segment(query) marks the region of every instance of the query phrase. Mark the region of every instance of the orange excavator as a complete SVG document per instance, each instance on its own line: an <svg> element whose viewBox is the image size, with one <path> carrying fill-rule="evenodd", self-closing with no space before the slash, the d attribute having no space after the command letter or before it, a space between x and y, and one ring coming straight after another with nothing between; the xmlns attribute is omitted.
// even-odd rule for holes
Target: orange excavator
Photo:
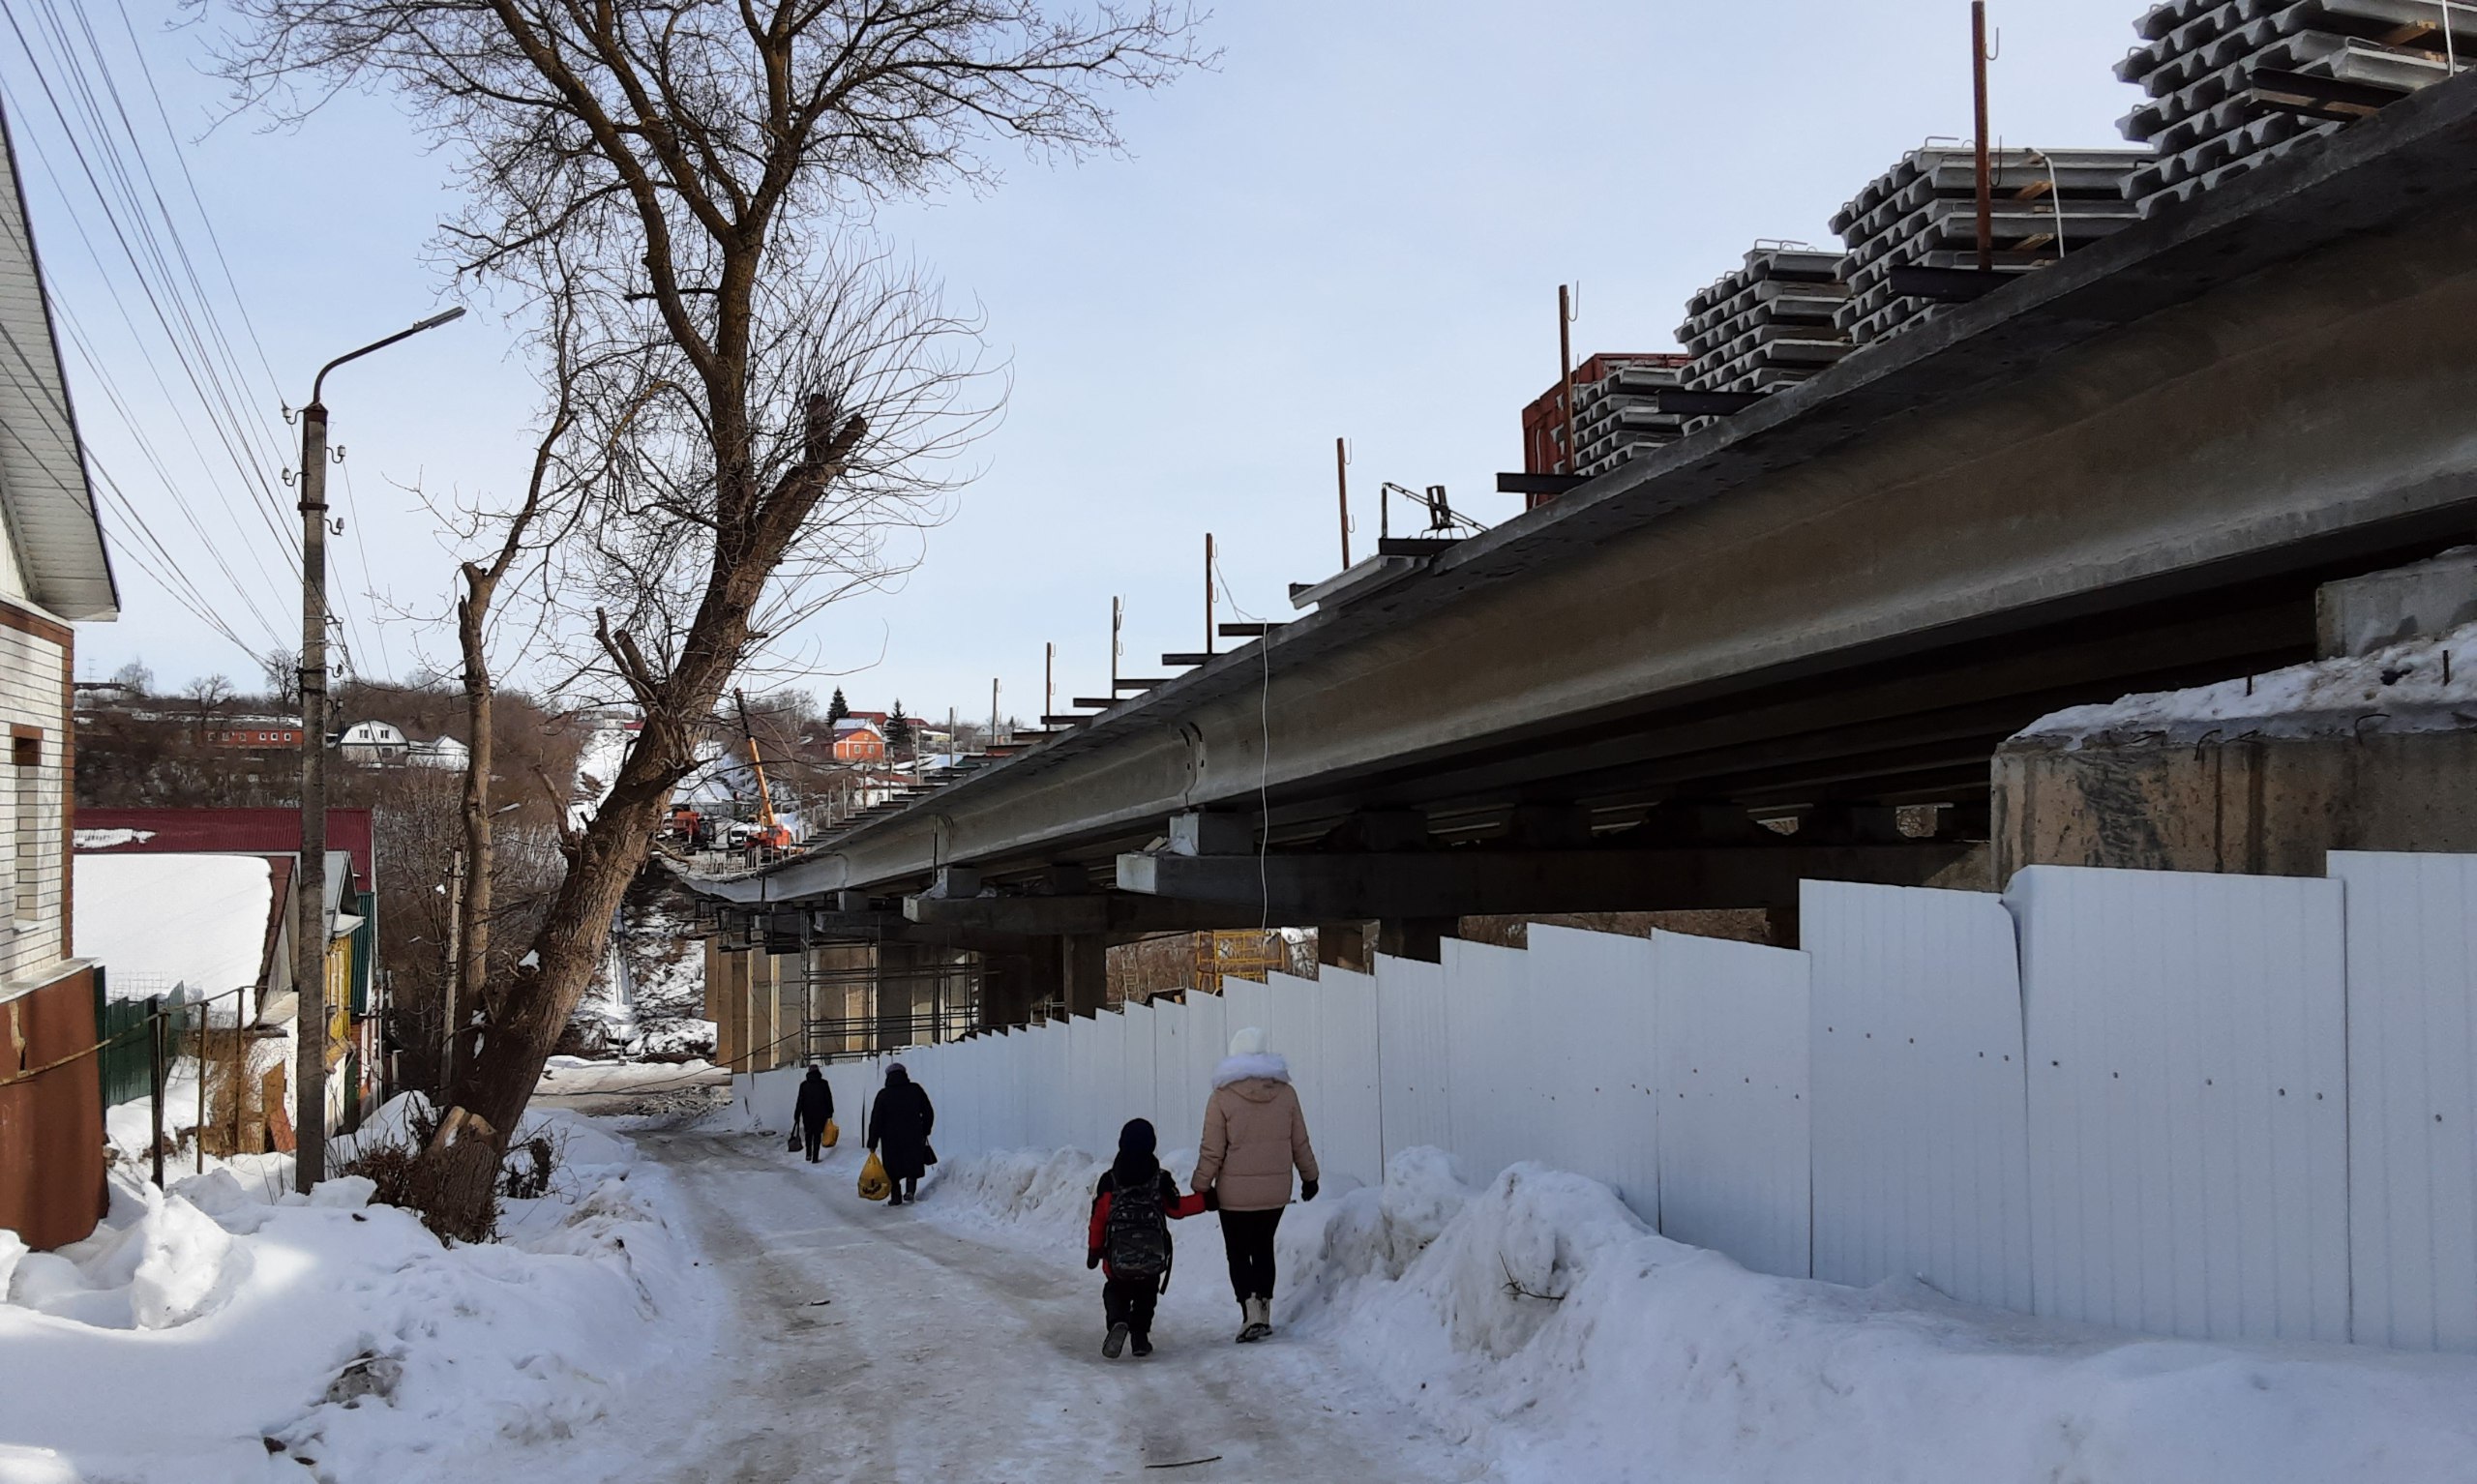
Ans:
<svg viewBox="0 0 2477 1484"><path fill-rule="evenodd" d="M733 694L742 724L743 734L757 784L759 818L757 831L749 837L749 843L769 849L787 849L793 844L790 828L781 823L772 806L770 790L743 693L735 687Z"/></svg>

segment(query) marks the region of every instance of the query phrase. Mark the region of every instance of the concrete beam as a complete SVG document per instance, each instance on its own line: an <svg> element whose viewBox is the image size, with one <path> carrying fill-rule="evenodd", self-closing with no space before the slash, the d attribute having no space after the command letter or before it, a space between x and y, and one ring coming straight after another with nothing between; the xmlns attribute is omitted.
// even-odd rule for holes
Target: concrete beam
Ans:
<svg viewBox="0 0 2477 1484"><path fill-rule="evenodd" d="M1893 846L1799 846L1794 845L1659 849L1501 850L1478 848L1389 853L1200 857L1130 854L1119 856L1118 880L1122 890L1185 901L1247 906L1282 925L1361 918L1410 920L1537 912L1635 911L1794 905L1800 881L1806 878L1919 885L1965 855L1971 846L1961 843L1922 842Z"/></svg>
<svg viewBox="0 0 2477 1484"><path fill-rule="evenodd" d="M1980 688L1989 670L2092 642L2132 652L2174 609L2302 613L2298 648L2311 648L2312 588L2355 564L2463 538L2477 513L2477 460L2465 411L2477 402L2477 91L2441 86L2016 282L1454 548L1419 574L1319 612L910 807L839 836L827 851L769 875L702 888L743 900L923 880L934 864L1036 862L1141 835L1194 808L1350 807L1416 800L1438 774L1499 767L1485 787L1560 779L1538 756L1606 738L1652 741L1792 696L1828 708L1906 684L1922 694L1888 725L1967 695L2050 707L2059 697ZM1672 783L1687 794L1746 764L1721 747ZM2081 699L2121 695L2133 661L2073 676ZM1738 742L1831 736L1833 717ZM2041 711L1992 718L1984 752Z"/></svg>

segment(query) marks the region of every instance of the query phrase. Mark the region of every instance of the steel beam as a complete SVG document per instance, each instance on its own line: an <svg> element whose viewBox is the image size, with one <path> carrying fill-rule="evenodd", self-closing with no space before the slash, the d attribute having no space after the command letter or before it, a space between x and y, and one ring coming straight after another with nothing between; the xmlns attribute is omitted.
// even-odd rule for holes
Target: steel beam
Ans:
<svg viewBox="0 0 2477 1484"><path fill-rule="evenodd" d="M1477 847L1422 851L1221 856L1122 854L1117 864L1120 890L1190 902L1240 906L1279 925L1373 918L1389 922L1533 912L1632 911L1768 907L1795 904L1800 881L1807 878L1920 885L1966 855L1972 846L1957 842L1922 842L1891 846L1801 846L1784 841L1781 845L1648 849L1498 850Z"/></svg>

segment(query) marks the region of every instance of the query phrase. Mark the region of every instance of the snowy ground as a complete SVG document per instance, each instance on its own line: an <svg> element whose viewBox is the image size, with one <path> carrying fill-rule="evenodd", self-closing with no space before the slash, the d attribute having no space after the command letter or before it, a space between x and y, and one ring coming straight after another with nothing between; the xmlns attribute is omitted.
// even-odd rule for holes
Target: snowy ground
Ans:
<svg viewBox="0 0 2477 1484"><path fill-rule="evenodd" d="M241 1162L157 1198L125 1187L106 1232L61 1256L0 1254L0 1484L320 1479L358 1484L472 1479L775 1481L851 1478L1059 1481L1167 1476L1197 1480L1913 1480L1927 1484L2477 1480L2477 1357L2419 1357L2334 1346L2223 1346L2146 1339L1963 1308L1911 1284L1862 1291L1759 1276L1645 1231L1603 1185L1533 1165L1473 1189L1436 1150L1398 1156L1384 1188L1332 1192L1284 1220L1276 1339L1238 1348L1212 1217L1179 1224L1179 1265L1147 1361L1100 1357L1099 1280L1080 1261L1093 1161L1075 1151L1003 1154L941 1167L913 1209L859 1202L853 1143L811 1167L773 1133L672 1114L674 1089L650 1088L624 1121L545 1113L568 1165L552 1198L513 1204L505 1243L448 1250L344 1181L307 1203L284 1198L284 1161ZM563 1066L582 1083L615 1075Z"/></svg>

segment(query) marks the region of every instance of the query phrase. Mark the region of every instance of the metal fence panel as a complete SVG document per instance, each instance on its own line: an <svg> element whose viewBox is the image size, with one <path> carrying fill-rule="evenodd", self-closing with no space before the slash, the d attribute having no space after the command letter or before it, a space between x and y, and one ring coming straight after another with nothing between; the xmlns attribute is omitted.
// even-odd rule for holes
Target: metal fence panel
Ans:
<svg viewBox="0 0 2477 1484"><path fill-rule="evenodd" d="M1278 972L1268 973L1266 983L1266 1023L1270 1050L1284 1057L1302 1107L1312 1123L1323 1104L1322 1079L1324 1059L1318 1041L1318 1022L1315 999L1318 990L1316 982Z"/></svg>
<svg viewBox="0 0 2477 1484"><path fill-rule="evenodd" d="M1447 938L1441 951L1447 1024L1448 1080L1452 1100L1452 1149L1468 1178L1484 1186L1509 1164L1535 1154L1524 1133L1530 1110L1528 1069L1514 1064L1507 1053L1523 1039L1519 1025L1528 975L1523 951Z"/></svg>
<svg viewBox="0 0 2477 1484"><path fill-rule="evenodd" d="M1645 1224L1657 1228L1659 1218L1653 944L1647 939L1534 924L1528 929L1533 1019L1544 1028L1560 1066L1559 1082L1549 1089L1542 1143L1532 1156L1607 1182Z"/></svg>
<svg viewBox="0 0 2477 1484"><path fill-rule="evenodd" d="M2346 1339L2348 1327L2346 1084L2343 888L2337 881L2038 866L2017 874L2005 898L2020 925L2027 1054L2034 1303L2039 1313L2186 1337Z"/></svg>
<svg viewBox="0 0 2477 1484"><path fill-rule="evenodd" d="M1133 1001L1124 1006L1123 1068L1120 1088L1125 1117L1142 1117L1154 1124L1157 1133L1161 1121L1155 1087L1155 1052L1154 1010L1148 1004Z"/></svg>
<svg viewBox="0 0 2477 1484"><path fill-rule="evenodd" d="M1370 976L1327 965L1312 986L1319 1054L1318 1103L1310 1112L1311 1132L1327 1182L1347 1176L1368 1186L1382 1183L1384 1158L1378 1005L1375 984Z"/></svg>
<svg viewBox="0 0 2477 1484"><path fill-rule="evenodd" d="M2343 884L2346 926L2351 1330L2354 1340L2406 1349L2477 1351L2477 856L2332 851L2328 871Z"/></svg>
<svg viewBox="0 0 2477 1484"><path fill-rule="evenodd" d="M1451 1150L1452 1139L1447 1015L1442 966L1417 961L1381 957L1375 959L1383 1154L1386 1163L1404 1149L1426 1146Z"/></svg>
<svg viewBox="0 0 2477 1484"><path fill-rule="evenodd" d="M1660 1231L1675 1239L1722 1251L1749 1269L1785 1276L1809 1276L1811 1213L1808 1077L1808 969L1803 952L1660 932L1654 936L1655 1023L1659 1038L1658 1152Z"/></svg>
<svg viewBox="0 0 2477 1484"><path fill-rule="evenodd" d="M1234 1034L1241 1028L1252 1026L1271 1032L1271 997L1269 988L1266 983L1232 976L1223 981L1223 996L1226 1018L1225 1051L1228 1034Z"/></svg>
<svg viewBox="0 0 2477 1484"><path fill-rule="evenodd" d="M1187 1111L1184 1147L1196 1147L1200 1143L1205 1112L1212 1090L1211 1075L1224 1057L1231 1025L1228 1003L1224 995L1190 994L1187 1031L1188 1079L1185 1105Z"/></svg>
<svg viewBox="0 0 2477 1484"><path fill-rule="evenodd" d="M2026 1083L2017 950L2013 918L1996 896L1979 893L1809 881L1802 887L1800 933L1812 971L1814 1276L1862 1288L1891 1277L1919 1277L1960 1301L2027 1311L2031 1305Z"/></svg>
<svg viewBox="0 0 2477 1484"><path fill-rule="evenodd" d="M1186 1042L1191 1015L1185 1004L1157 1000L1153 1002L1154 1070L1154 1118L1165 1164L1173 1152L1192 1148L1195 1135L1187 1093L1188 1078Z"/></svg>

